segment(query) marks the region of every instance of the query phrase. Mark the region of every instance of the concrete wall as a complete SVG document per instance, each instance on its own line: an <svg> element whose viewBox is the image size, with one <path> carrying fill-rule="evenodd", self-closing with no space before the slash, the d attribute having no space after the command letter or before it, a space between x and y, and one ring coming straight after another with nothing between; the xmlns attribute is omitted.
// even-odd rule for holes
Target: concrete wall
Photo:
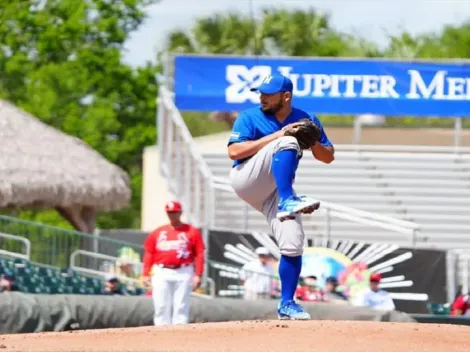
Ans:
<svg viewBox="0 0 470 352"><path fill-rule="evenodd" d="M144 149L143 154L142 206L141 215L141 230L146 231L151 231L157 227L166 224L168 220L164 211L165 204L171 200L179 200L170 191L165 177L160 174L160 156L158 146L149 146ZM195 138L196 145L200 153L209 152L216 150L226 153L225 149L228 133L223 133L210 136ZM187 222L183 208L183 214L182 219Z"/></svg>
<svg viewBox="0 0 470 352"><path fill-rule="evenodd" d="M167 219L164 209L165 204L173 198L173 196L169 191L165 178L160 174L159 169L160 156L157 146L151 146L144 149L143 156L142 204L141 217L141 230L150 231L157 227L166 223Z"/></svg>
<svg viewBox="0 0 470 352"><path fill-rule="evenodd" d="M172 200L178 200L169 190L167 183L166 178L161 175L160 170L160 156L158 146L149 146L144 149L143 156L142 194L141 215L141 230L146 231L151 231L157 227L166 224L168 221L164 208L166 203ZM183 212L182 220L186 222L186 219Z"/></svg>

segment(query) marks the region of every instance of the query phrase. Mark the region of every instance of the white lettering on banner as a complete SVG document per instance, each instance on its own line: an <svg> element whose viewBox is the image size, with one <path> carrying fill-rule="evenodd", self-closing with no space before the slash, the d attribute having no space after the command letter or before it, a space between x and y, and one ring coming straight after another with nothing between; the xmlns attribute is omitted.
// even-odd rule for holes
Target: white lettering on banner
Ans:
<svg viewBox="0 0 470 352"><path fill-rule="evenodd" d="M343 75L311 74L299 74L291 73L293 67L282 66L277 69L282 74L289 77L293 82L295 96L305 96L310 95L314 97L325 97L338 98L340 97L353 98L357 97L362 98L399 98L399 94L393 89L397 81L391 76L363 75ZM298 87L304 87L301 89Z"/></svg>
<svg viewBox="0 0 470 352"><path fill-rule="evenodd" d="M345 91L343 95L344 97L351 98L357 97L357 95L355 92L355 84L356 82L360 82L361 78L361 76L357 75L347 75L349 76L341 75L343 76L338 76L338 83L340 79L345 82Z"/></svg>
<svg viewBox="0 0 470 352"><path fill-rule="evenodd" d="M325 96L324 91L324 90L332 88L332 78L328 75L322 74L318 74L320 75L309 75L314 78L313 79L313 91L311 95L317 97L321 97ZM305 77L304 77L304 81L305 83L305 78L308 78L310 81L310 77ZM298 85L296 81L296 86Z"/></svg>
<svg viewBox="0 0 470 352"><path fill-rule="evenodd" d="M294 89L294 95L299 97L358 98L385 99L399 99L400 95L396 88L397 82L396 78L390 75L351 75L311 73L300 74L293 72L293 67L287 66L279 66L276 71L292 79ZM410 80L407 88L406 99L460 100L470 100L470 78L456 77L447 77L447 71L438 71L430 82L426 83L423 79L420 72L416 70L408 70ZM260 85L264 79L270 80L272 68L268 66L255 66L250 69L242 65L228 65L226 69L226 78L230 85L226 90L226 102L231 103L243 103L247 101L259 103L259 95L249 89Z"/></svg>
<svg viewBox="0 0 470 352"><path fill-rule="evenodd" d="M470 80L468 77L467 79L461 78L447 78L447 79L449 86L449 96L456 97L456 100L463 100L467 98L470 98Z"/></svg>
<svg viewBox="0 0 470 352"><path fill-rule="evenodd" d="M411 79L410 84L410 90L406 97L410 99L419 99L423 98L427 99L431 98L437 100L470 100L470 78L452 77L446 77L447 73L446 71L438 71L434 76L431 82L427 86L421 76L420 72L416 70L408 70ZM447 84L447 90L446 87L446 82Z"/></svg>
<svg viewBox="0 0 470 352"><path fill-rule="evenodd" d="M419 99L423 97L428 99L432 96L433 99L444 99L444 79L446 72L442 71L437 72L433 79L427 87L419 72L415 70L408 70L411 79L410 84L410 90L406 97L412 99Z"/></svg>

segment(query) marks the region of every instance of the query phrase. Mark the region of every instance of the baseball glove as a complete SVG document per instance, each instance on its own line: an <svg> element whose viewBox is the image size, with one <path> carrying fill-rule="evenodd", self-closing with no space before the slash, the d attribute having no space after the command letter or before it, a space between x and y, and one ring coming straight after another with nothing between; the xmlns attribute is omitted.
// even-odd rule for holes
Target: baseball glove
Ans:
<svg viewBox="0 0 470 352"><path fill-rule="evenodd" d="M321 132L318 126L311 120L306 118L299 121L300 124L294 127L289 127L285 130L284 135L287 136L292 136L296 138L298 142L300 147L302 150L309 149L319 140L321 136Z"/></svg>

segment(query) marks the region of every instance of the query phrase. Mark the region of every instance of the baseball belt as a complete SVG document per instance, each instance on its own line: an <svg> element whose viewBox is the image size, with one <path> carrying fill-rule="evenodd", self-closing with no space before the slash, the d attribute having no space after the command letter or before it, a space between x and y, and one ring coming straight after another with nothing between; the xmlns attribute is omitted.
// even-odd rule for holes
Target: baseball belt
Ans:
<svg viewBox="0 0 470 352"><path fill-rule="evenodd" d="M185 263L187 264L174 265L160 264L155 264L159 267L169 269L177 269L190 266L193 264L189 264Z"/></svg>

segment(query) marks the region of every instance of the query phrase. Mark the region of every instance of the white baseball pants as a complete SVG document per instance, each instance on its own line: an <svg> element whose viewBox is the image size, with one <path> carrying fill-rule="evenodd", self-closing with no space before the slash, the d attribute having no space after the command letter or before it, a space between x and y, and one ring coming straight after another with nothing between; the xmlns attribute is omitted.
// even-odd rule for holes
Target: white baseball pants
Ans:
<svg viewBox="0 0 470 352"><path fill-rule="evenodd" d="M194 273L194 268L192 265L175 269L162 268L156 265L153 267L152 286L152 296L154 307L154 325L158 326L162 325L189 324L190 304L190 297L192 290L192 280Z"/></svg>

